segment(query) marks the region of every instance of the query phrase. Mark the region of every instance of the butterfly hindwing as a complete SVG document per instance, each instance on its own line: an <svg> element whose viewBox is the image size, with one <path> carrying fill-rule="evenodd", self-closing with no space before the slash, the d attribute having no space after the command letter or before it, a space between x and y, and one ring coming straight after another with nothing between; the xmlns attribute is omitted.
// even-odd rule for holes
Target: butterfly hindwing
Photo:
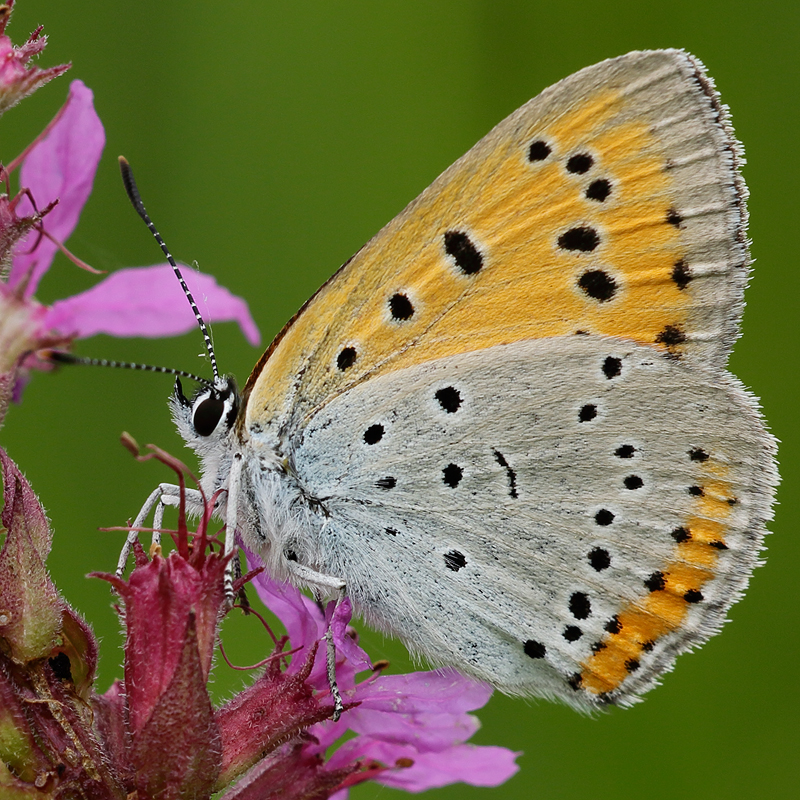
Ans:
<svg viewBox="0 0 800 800"><path fill-rule="evenodd" d="M626 704L651 685L680 652L716 633L756 562L774 480L771 441L751 434L761 426L754 403L733 377L711 382L706 372L618 338L577 336L517 343L452 357L385 374L337 397L289 441L293 474L324 506L325 522L318 534L288 543L300 560L346 579L350 596L372 624L401 636L411 648L437 663L453 663L511 693L557 696L583 708L610 701Z"/></svg>

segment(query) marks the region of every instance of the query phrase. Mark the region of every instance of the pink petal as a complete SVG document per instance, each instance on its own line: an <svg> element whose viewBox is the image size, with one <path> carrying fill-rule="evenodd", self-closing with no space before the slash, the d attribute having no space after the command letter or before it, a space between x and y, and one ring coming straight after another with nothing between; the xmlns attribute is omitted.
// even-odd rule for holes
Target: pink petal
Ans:
<svg viewBox="0 0 800 800"><path fill-rule="evenodd" d="M293 586L274 581L263 571L253 581L262 601L282 622L290 638L291 648L308 647L319 641L326 633L328 616L333 607L331 602L324 617L316 603ZM331 623L338 656L345 659L355 673L371 669L371 663L365 651L358 646L348 627L352 613L350 600L346 598L339 606ZM251 569L261 564L260 559L248 551L248 563ZM309 681L314 683L317 666Z"/></svg>
<svg viewBox="0 0 800 800"><path fill-rule="evenodd" d="M411 792L418 792L459 782L485 787L498 786L513 776L520 768L514 761L520 754L498 746L484 746L461 744L444 752L409 755L415 761L412 767L383 772L374 779L379 783ZM369 754L377 759L380 752L392 753L392 746L377 742Z"/></svg>
<svg viewBox="0 0 800 800"><path fill-rule="evenodd" d="M95 174L105 142L103 127L93 107L93 94L80 80L72 81L65 110L50 132L29 153L21 168L20 185L31 192L40 210L56 198L60 202L43 220L44 229L52 236L63 243L68 239L76 225L83 207L92 189ZM30 274L30 281L26 288L26 296L34 294L41 278L51 265L58 246L43 236L34 251L26 255L25 251L35 244L40 235L33 231L20 246L12 267L9 283L13 286ZM35 211L26 197L19 205L19 214L30 214Z"/></svg>
<svg viewBox="0 0 800 800"><path fill-rule="evenodd" d="M359 734L381 741L413 746L418 752L439 752L453 746L467 741L479 728L480 724L476 717L468 714L424 713L411 715L393 714L366 710L356 707L349 712L347 719L350 729Z"/></svg>
<svg viewBox="0 0 800 800"><path fill-rule="evenodd" d="M502 747L459 744L439 752L419 753L411 746L393 744L362 737L347 742L334 753L328 763L328 768L338 768L341 762L352 761L358 758L373 759L391 768L373 779L384 785L412 792L416 792L460 782L478 786L496 786L504 782L517 772L519 767L514 763L519 754ZM413 762L412 766L392 768L400 758Z"/></svg>
<svg viewBox="0 0 800 800"><path fill-rule="evenodd" d="M394 713L440 713L459 714L479 708L485 705L492 693L492 689L489 685L471 680L450 668L430 671L398 675L388 675L359 686L358 698L361 703L361 708Z"/></svg>
<svg viewBox="0 0 800 800"><path fill-rule="evenodd" d="M349 664L353 667L356 673L372 669L372 663L367 654L357 643L357 634L349 625L352 615L352 605L350 599L346 597L335 608L335 613L330 623L337 652L346 659ZM334 609L335 603L330 603L328 607L330 612Z"/></svg>
<svg viewBox="0 0 800 800"><path fill-rule="evenodd" d="M343 716L341 723L356 733L384 741L413 745L418 752L441 751L470 738L479 726L477 719L465 712L483 707L493 691L488 685L471 681L451 669L400 675L384 676L362 683L357 687L356 699L361 703Z"/></svg>
<svg viewBox="0 0 800 800"><path fill-rule="evenodd" d="M278 618L285 628L290 640L291 649L299 647L305 648L311 646L325 634L325 623L322 613L313 601L304 595L296 588L288 584L282 584L271 579L267 574L262 572L254 580L254 585L262 601ZM248 551L248 564L251 570L261 565L260 559Z"/></svg>
<svg viewBox="0 0 800 800"><path fill-rule="evenodd" d="M123 337L135 336L156 337L177 335L198 328L193 313L170 266L165 264L148 267L120 269L87 291L54 303L45 320L49 328L64 334L84 338L101 333ZM236 321L251 344L258 345L260 334L245 301L217 284L213 277L185 268L182 272L206 321L211 322Z"/></svg>

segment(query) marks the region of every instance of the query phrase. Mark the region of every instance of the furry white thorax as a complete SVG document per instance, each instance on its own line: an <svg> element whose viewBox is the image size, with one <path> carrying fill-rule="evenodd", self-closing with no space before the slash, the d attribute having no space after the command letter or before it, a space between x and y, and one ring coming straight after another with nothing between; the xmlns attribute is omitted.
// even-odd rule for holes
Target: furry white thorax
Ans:
<svg viewBox="0 0 800 800"><path fill-rule="evenodd" d="M207 500L217 494L214 517L226 520L232 466L237 456L243 462L237 495L236 532L241 542L262 559L268 574L277 580L290 582L302 587L308 585L308 576L298 576L294 564L300 564L316 571L320 568L318 549L315 544L325 523L324 509L307 494L292 472L289 458L282 454L277 439L239 429L235 422L241 402L232 379L222 378L213 389L201 389L190 403L178 391L169 399L172 416L180 435L196 453L202 465L200 483ZM215 390L224 397L224 410L213 432L206 436L200 435L195 428L194 417L197 406ZM200 513L201 509L189 507L190 513Z"/></svg>

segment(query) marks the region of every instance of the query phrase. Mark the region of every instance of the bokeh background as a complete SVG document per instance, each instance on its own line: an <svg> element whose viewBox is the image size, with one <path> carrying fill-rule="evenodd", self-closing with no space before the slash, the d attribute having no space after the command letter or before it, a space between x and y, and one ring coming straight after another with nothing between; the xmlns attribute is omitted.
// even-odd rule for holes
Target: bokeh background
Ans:
<svg viewBox="0 0 800 800"><path fill-rule="evenodd" d="M799 774L798 608L800 427L798 423L798 171L800 3L675 0L669 3L382 0L309 0L302 2L167 0L157 3L110 3L105 0L20 0L8 31L18 44L41 22L51 39L40 65L72 61L74 68L1 119L0 158L7 164L44 126L66 97L68 81L79 77L92 88L108 141L92 195L69 247L101 270L156 263L159 252L122 192L116 159L123 152L133 164L148 207L178 258L198 264L247 300L267 342L302 303L345 259L499 120L546 86L588 64L638 48L685 47L704 60L731 110L738 135L746 145L755 272L732 368L761 398L772 428L780 440L783 481L766 566L756 572L746 599L732 610L732 623L699 653L679 658L677 669L638 707L586 719L563 707L496 696L479 715L483 725L474 741L522 750L520 774L496 790L456 786L429 793L433 798L735 798L796 796ZM119 534L97 532L99 526L124 524L158 481L171 479L163 466L137 464L117 442L121 430L184 455L164 404L173 384L169 377L76 368L34 377L21 405L12 409L0 441L24 469L52 518L56 538L49 566L60 588L102 636L101 689L120 673L121 639L106 584L83 577L91 570L112 570L122 540ZM79 353L203 370L200 337L196 332L171 340L116 340L100 336L78 344ZM232 324L214 330L221 367L245 379L259 354ZM223 634L228 653L241 664L262 658L267 642L253 620L227 620ZM96 281L59 256L38 295L45 302L83 290ZM403 647L365 631L367 651L401 671L410 668ZM214 676L216 698L228 697L244 679L220 663ZM352 791L356 800L400 795L372 784Z"/></svg>

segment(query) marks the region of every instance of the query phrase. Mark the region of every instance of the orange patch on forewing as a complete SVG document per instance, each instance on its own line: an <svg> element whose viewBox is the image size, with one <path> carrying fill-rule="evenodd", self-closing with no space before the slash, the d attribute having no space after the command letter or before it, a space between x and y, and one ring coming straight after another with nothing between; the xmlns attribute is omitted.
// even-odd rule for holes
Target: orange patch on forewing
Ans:
<svg viewBox="0 0 800 800"><path fill-rule="evenodd" d="M673 266L683 256L682 231L665 221L673 202L672 176L665 168L663 147L646 122L619 121L616 116L629 99L607 90L554 118L537 117L500 128L480 144L371 241L311 302L247 386L253 388L252 413L261 421L307 412L368 377L447 356L516 341L573 334L576 330L620 336L663 349L657 338L667 325L683 330L691 309L692 293L682 292L671 278ZM476 274L464 275L445 252L443 235L448 231L464 232L483 256L483 266ZM572 251L559 246L559 236L579 226L595 229L600 243L590 252ZM614 283L613 296L603 302L578 286L583 274L600 269ZM392 320L387 304L393 293L405 293L414 305L414 314L405 321ZM588 152L595 161L587 174L572 174L565 168L569 155ZM609 179L612 193L603 203L586 199L586 187L595 179ZM539 138L553 143L553 155L540 163L528 160L529 144ZM337 369L336 360L343 347L354 347L358 357L346 371ZM303 373L298 395L287 389Z"/></svg>
<svg viewBox="0 0 800 800"><path fill-rule="evenodd" d="M625 101L619 92L605 90L594 97L583 98L580 104L546 127L546 140L555 142L560 151L560 155L571 155L576 148L586 147L593 134L602 129L620 110ZM534 138L540 131L535 128L529 131L529 138Z"/></svg>
<svg viewBox="0 0 800 800"><path fill-rule="evenodd" d="M696 498L697 516L690 517L685 524L691 538L675 545L675 560L666 565L663 571L664 588L651 592L640 601L629 605L618 614L619 632L605 635L600 649L581 665L580 686L596 696L614 691L638 668L639 658L657 643L658 639L680 628L692 604L687 598L694 592L702 592L703 586L715 577L715 568L720 552L716 545L725 543L726 519L731 513L731 484L724 479L729 468L713 459L698 464L699 472L718 476L702 483L704 494Z"/></svg>

